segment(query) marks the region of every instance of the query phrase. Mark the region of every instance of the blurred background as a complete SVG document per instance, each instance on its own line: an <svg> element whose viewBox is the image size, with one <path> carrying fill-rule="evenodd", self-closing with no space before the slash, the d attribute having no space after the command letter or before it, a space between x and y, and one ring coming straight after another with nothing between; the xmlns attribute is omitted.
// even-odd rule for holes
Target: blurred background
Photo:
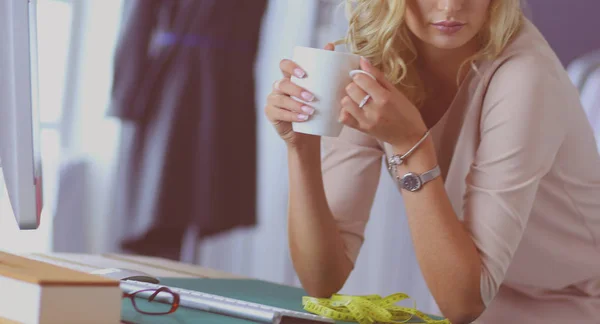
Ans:
<svg viewBox="0 0 600 324"><path fill-rule="evenodd" d="M15 252L133 253L168 258L280 283L299 285L287 251L287 168L285 147L263 115L263 108L272 83L280 77L278 60L291 56L294 45L318 47L344 36L346 20L337 0L38 0L39 56L45 211L40 230L19 233L6 199L0 199L0 249ZM400 197L387 174L383 173L363 247L355 269L342 292L358 294L405 292L415 298L421 311L436 311L416 263ZM600 8L599 0L527 0L527 13L556 51L580 92L591 123L600 135L600 20L596 19Z"/></svg>

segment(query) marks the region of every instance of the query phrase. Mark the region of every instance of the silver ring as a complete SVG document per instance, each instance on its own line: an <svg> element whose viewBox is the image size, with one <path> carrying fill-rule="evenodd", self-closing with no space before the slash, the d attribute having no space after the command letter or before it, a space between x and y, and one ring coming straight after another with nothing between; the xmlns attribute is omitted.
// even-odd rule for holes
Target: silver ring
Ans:
<svg viewBox="0 0 600 324"><path fill-rule="evenodd" d="M371 97L369 94L367 94L360 103L359 106L359 108L363 108Z"/></svg>

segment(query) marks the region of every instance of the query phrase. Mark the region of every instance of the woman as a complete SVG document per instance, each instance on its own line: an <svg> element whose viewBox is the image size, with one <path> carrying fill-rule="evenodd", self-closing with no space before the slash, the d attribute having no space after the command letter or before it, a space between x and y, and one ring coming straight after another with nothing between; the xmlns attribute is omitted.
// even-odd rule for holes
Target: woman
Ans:
<svg viewBox="0 0 600 324"><path fill-rule="evenodd" d="M305 91L289 81L292 73L302 74L302 67L287 59L280 62L284 78L276 82L264 110L288 146L290 184L289 241L293 263L303 286L310 295L327 297L341 288L352 270L360 248L379 177L381 158L385 156L392 176L400 179L398 187L403 199L417 259L426 282L443 315L453 323L549 323L597 323L600 313L600 159L590 126L581 107L577 93L556 56L539 32L522 14L519 0L356 0L352 11L347 42L353 52L365 57L360 67L376 77L376 82L360 73L354 77L341 104L340 122L346 125L339 138L321 138L292 132L291 123L310 119L311 109L304 108L289 96L299 96ZM418 187L418 178L403 175L410 173L427 174L428 181Z"/></svg>

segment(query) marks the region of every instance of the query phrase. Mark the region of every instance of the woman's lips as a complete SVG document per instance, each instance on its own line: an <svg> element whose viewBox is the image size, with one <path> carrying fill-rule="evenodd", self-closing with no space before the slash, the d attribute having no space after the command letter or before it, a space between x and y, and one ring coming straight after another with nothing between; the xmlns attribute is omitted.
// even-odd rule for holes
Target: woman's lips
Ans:
<svg viewBox="0 0 600 324"><path fill-rule="evenodd" d="M450 21L440 21L442 22L437 22L432 24L435 28L442 32L446 34L453 34L457 32L462 29L465 25L466 24L458 22Z"/></svg>

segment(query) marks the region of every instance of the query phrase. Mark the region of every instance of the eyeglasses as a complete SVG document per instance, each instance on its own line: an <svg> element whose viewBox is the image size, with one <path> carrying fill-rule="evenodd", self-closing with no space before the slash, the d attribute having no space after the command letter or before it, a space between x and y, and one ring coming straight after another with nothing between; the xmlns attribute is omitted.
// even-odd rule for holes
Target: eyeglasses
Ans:
<svg viewBox="0 0 600 324"><path fill-rule="evenodd" d="M180 295L172 291L166 287L162 287L158 289L147 289L136 291L132 293L124 292L122 296L130 299L135 310L140 313L148 315L165 315L173 313L179 308L180 302Z"/></svg>

